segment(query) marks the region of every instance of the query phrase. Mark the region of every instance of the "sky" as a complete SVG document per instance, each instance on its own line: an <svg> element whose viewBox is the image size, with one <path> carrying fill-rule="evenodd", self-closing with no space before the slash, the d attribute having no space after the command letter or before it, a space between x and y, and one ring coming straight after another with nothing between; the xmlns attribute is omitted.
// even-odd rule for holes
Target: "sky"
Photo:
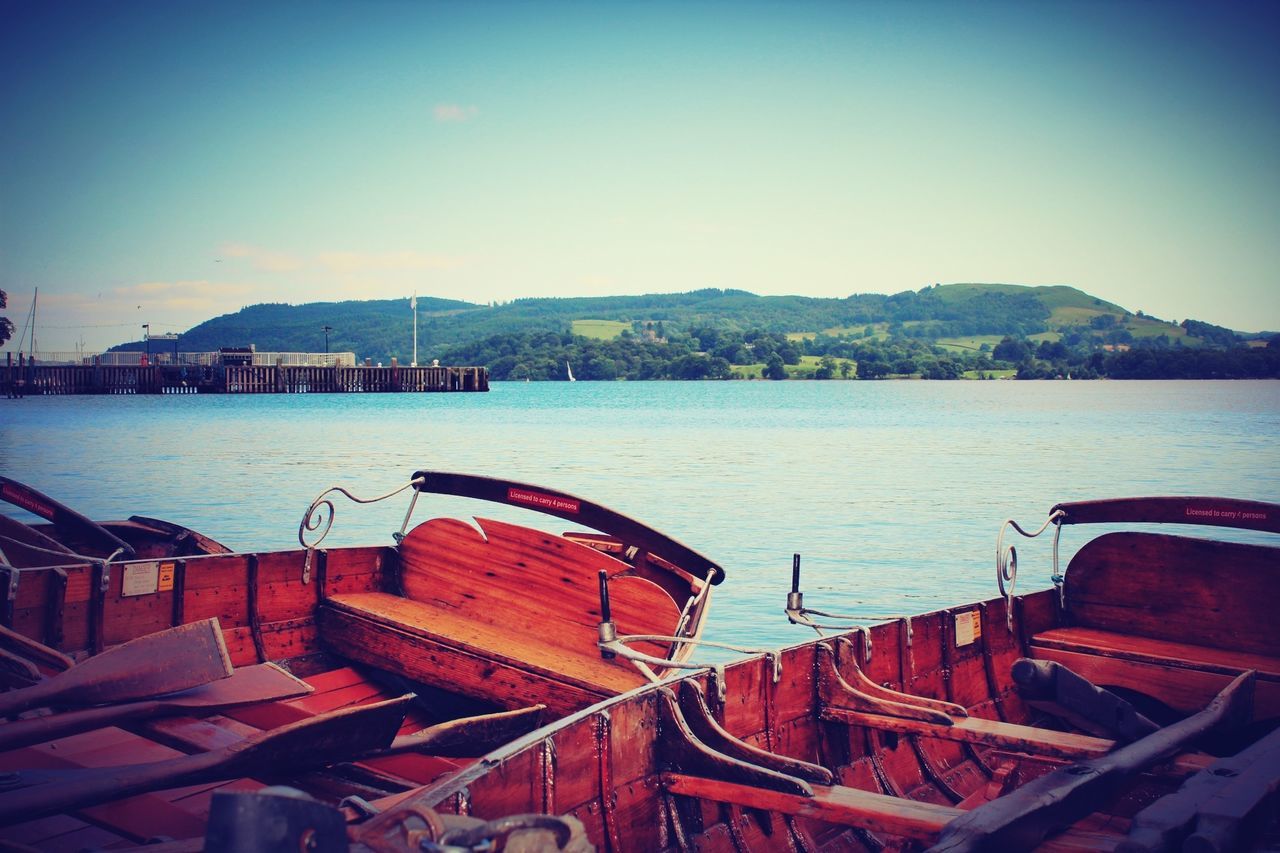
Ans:
<svg viewBox="0 0 1280 853"><path fill-rule="evenodd" d="M950 281L1065 284L1165 320L1198 319L1245 331L1280 330L1280 6L1274 3L1038 2L456 2L53 2L0 4L0 283L20 331L38 287L37 342L40 350L97 350L151 333L177 332L247 305L427 295L484 302L530 297L676 292L708 287L815 296L897 292Z"/></svg>

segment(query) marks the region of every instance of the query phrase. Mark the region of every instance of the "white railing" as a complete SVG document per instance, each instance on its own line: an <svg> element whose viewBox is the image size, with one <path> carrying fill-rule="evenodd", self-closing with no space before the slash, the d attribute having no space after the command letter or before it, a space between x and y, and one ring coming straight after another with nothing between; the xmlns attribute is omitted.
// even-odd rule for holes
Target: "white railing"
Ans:
<svg viewBox="0 0 1280 853"><path fill-rule="evenodd" d="M315 353L279 352L255 352L251 353L253 365L272 366L278 362L285 366L329 366L352 367L358 363L353 352ZM36 365L93 365L96 357L103 366L121 366L138 365L146 353L141 351L97 353L52 351L36 353L35 360ZM172 349L166 352L156 347L150 353L148 363L155 365L172 365L177 364L198 366L221 365L223 356L218 352L178 352L176 358ZM5 362L5 351L0 351L0 364ZM18 352L13 352L13 362L18 363Z"/></svg>

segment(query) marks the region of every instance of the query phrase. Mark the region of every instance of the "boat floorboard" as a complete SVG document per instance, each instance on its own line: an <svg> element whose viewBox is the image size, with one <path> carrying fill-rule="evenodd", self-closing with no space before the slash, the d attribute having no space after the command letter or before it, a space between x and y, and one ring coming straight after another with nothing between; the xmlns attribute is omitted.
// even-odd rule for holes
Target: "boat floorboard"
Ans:
<svg viewBox="0 0 1280 853"><path fill-rule="evenodd" d="M147 763L218 748L237 742L254 733L338 709L393 698L394 693L369 681L355 668L347 666L320 672L304 679L315 691L302 697L240 708L204 718L170 717L148 721L128 730L112 726L0 754L0 772L21 769L69 769ZM86 808L73 815L59 815L0 829L0 840L51 851L130 847L160 835L177 839L201 836L216 790L256 790L266 783L252 779L234 779L142 794L104 806ZM423 784L467 764L470 760L408 754L374 759L364 764L376 773L411 784ZM431 724L420 712L410 710L399 734L411 733ZM307 779L321 787L342 787L343 779L323 780Z"/></svg>

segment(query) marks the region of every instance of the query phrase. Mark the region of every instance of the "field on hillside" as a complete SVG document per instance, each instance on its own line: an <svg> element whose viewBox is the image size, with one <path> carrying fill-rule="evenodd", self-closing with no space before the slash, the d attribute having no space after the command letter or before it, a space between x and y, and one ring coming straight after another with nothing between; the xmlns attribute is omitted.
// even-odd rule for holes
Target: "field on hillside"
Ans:
<svg viewBox="0 0 1280 853"><path fill-rule="evenodd" d="M872 329L871 339L881 339L887 337L888 323L868 323L855 326L831 327L823 329L820 333L810 332L790 332L786 334L786 338L791 341L810 340L815 339L818 333L831 337L839 337L861 333L868 328Z"/></svg>
<svg viewBox="0 0 1280 853"><path fill-rule="evenodd" d="M786 365L788 378L803 379L811 379L821 363L821 357L805 355L801 357L800 365ZM732 372L736 378L751 379L762 379L765 365L760 363L741 365L731 365ZM843 379L840 372L840 365L847 362L850 366L849 379L856 378L856 372L857 362L851 359L833 358L836 365L836 372L832 378L838 380Z"/></svg>
<svg viewBox="0 0 1280 853"><path fill-rule="evenodd" d="M1052 309L1049 321L1050 325L1086 325L1095 317L1108 313L1115 314L1101 308L1077 306L1060 306Z"/></svg>
<svg viewBox="0 0 1280 853"><path fill-rule="evenodd" d="M1168 334L1170 340L1186 337L1186 330L1179 326L1175 326L1162 321L1153 320L1145 317L1133 317L1126 323L1126 327L1135 338L1153 338Z"/></svg>
<svg viewBox="0 0 1280 853"><path fill-rule="evenodd" d="M610 340L619 337L622 332L631 328L629 323L614 321L586 319L572 320L572 333L579 336L602 340Z"/></svg>
<svg viewBox="0 0 1280 853"><path fill-rule="evenodd" d="M992 349L1003 340L1003 336L995 335L980 336L949 337L937 339L936 344L943 348L955 350L974 351L979 351L984 343Z"/></svg>

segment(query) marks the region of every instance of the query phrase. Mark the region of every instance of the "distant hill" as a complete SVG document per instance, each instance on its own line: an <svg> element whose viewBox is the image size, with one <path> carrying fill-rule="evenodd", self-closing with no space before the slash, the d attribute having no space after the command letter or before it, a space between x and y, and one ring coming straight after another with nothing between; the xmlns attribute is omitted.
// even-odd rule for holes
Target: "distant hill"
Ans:
<svg viewBox="0 0 1280 853"><path fill-rule="evenodd" d="M1182 326L1133 314L1121 307L1068 286L1034 287L1010 284L961 283L935 286L894 294L855 294L843 299L796 296L761 296L738 290L705 289L686 293L596 297L522 299L491 306L433 297L418 298L419 362L440 356L446 349L488 337L538 332L575 333L604 339L630 329L640 333L658 323L662 334L689 334L699 329L757 330L793 336L844 335L912 337L941 343L1029 337L1052 340L1066 334L1108 338L1169 336L1194 345L1198 340ZM302 304L260 304L209 320L182 334L180 347L186 351L210 351L219 347L253 345L264 351L322 351L325 325L330 325L329 348L384 362L395 356L405 362L412 354L412 316L407 299ZM113 349L140 350L144 344L134 341Z"/></svg>

